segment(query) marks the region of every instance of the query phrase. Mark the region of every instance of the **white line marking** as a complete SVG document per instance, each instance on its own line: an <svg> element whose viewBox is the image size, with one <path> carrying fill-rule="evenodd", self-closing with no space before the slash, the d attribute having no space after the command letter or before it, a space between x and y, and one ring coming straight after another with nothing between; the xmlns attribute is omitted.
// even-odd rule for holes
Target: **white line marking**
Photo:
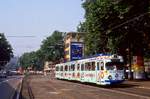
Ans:
<svg viewBox="0 0 150 99"><path fill-rule="evenodd" d="M47 93L54 94L60 94L60 92L49 92Z"/></svg>
<svg viewBox="0 0 150 99"><path fill-rule="evenodd" d="M16 99L19 99L20 97L21 90L22 84L23 79L21 79L19 83L19 90L17 91L17 95Z"/></svg>
<svg viewBox="0 0 150 99"><path fill-rule="evenodd" d="M5 82L8 82L10 80L5 80L1 82L0 83L1 84Z"/></svg>
<svg viewBox="0 0 150 99"><path fill-rule="evenodd" d="M71 89L59 89L63 91L69 91L73 89Z"/></svg>
<svg viewBox="0 0 150 99"><path fill-rule="evenodd" d="M150 87L138 86L140 87L136 87L134 88L146 89L150 90Z"/></svg>

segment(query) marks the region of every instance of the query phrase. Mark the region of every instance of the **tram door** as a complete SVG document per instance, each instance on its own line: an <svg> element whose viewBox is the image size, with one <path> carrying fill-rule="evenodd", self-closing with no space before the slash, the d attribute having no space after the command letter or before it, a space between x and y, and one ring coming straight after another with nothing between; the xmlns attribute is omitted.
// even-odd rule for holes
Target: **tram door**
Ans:
<svg viewBox="0 0 150 99"><path fill-rule="evenodd" d="M100 82L104 79L102 79L102 74L104 69L104 65L103 61L97 61L96 64L96 77L97 83L102 83Z"/></svg>

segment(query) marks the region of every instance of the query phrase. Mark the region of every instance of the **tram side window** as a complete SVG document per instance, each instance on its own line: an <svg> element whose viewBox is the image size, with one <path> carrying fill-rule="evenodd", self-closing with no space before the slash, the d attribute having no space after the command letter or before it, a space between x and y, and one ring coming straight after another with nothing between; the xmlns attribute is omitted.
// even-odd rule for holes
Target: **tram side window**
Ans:
<svg viewBox="0 0 150 99"><path fill-rule="evenodd" d="M104 63L102 61L100 64L101 70L104 70Z"/></svg>
<svg viewBox="0 0 150 99"><path fill-rule="evenodd" d="M75 64L71 64L71 71L74 71L75 69Z"/></svg>
<svg viewBox="0 0 150 99"><path fill-rule="evenodd" d="M92 69L92 65L90 61L88 64L88 70L91 71Z"/></svg>
<svg viewBox="0 0 150 99"><path fill-rule="evenodd" d="M81 69L80 68L80 64L77 64L77 70Z"/></svg>
<svg viewBox="0 0 150 99"><path fill-rule="evenodd" d="M71 70L69 71L73 71L73 65L71 63Z"/></svg>
<svg viewBox="0 0 150 99"><path fill-rule="evenodd" d="M60 71L63 71L63 66L61 66Z"/></svg>
<svg viewBox="0 0 150 99"><path fill-rule="evenodd" d="M57 71L59 71L59 67L57 65L56 70Z"/></svg>
<svg viewBox="0 0 150 99"><path fill-rule="evenodd" d="M85 70L87 71L91 71L92 69L92 63L90 62L86 63L85 64Z"/></svg>
<svg viewBox="0 0 150 99"><path fill-rule="evenodd" d="M85 70L88 71L88 63L85 63Z"/></svg>
<svg viewBox="0 0 150 99"><path fill-rule="evenodd" d="M99 70L99 62L97 62L97 70Z"/></svg>
<svg viewBox="0 0 150 99"><path fill-rule="evenodd" d="M84 64L81 64L81 71L84 71Z"/></svg>
<svg viewBox="0 0 150 99"><path fill-rule="evenodd" d="M95 69L95 62L92 62L92 66L91 70L94 71Z"/></svg>
<svg viewBox="0 0 150 99"><path fill-rule="evenodd" d="M68 67L69 66L65 65L65 71L68 71Z"/></svg>
<svg viewBox="0 0 150 99"><path fill-rule="evenodd" d="M69 64L68 66L68 70L71 71L71 68Z"/></svg>

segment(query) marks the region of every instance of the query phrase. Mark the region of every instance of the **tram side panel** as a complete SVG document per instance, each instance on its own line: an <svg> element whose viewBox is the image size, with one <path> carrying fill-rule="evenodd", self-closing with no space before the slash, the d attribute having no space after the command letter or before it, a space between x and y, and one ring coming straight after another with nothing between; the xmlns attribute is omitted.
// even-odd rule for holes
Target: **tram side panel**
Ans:
<svg viewBox="0 0 150 99"><path fill-rule="evenodd" d="M74 80L80 81L83 82L87 82L94 83L102 85L109 85L115 83L121 83L124 79L124 71L119 69L118 66L120 65L122 68L122 65L118 64L115 63L117 62L113 62L111 58L104 59L100 59L93 58L89 59L83 59L78 61L70 62L70 63L60 64L60 68L59 71L56 71L56 77L63 79ZM115 58L116 61L116 59L118 60L119 58ZM67 66L65 65L67 64ZM113 66L113 70L112 68ZM58 72L60 73L57 73Z"/></svg>

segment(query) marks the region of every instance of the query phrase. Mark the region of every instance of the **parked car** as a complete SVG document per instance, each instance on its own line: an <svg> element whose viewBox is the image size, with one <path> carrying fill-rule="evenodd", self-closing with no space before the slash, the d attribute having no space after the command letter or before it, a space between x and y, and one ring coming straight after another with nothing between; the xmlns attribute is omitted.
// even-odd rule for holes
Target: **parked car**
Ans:
<svg viewBox="0 0 150 99"><path fill-rule="evenodd" d="M2 70L0 72L0 78L7 78L7 74L6 71Z"/></svg>
<svg viewBox="0 0 150 99"><path fill-rule="evenodd" d="M0 73L0 78L7 78L7 77L6 73Z"/></svg>

